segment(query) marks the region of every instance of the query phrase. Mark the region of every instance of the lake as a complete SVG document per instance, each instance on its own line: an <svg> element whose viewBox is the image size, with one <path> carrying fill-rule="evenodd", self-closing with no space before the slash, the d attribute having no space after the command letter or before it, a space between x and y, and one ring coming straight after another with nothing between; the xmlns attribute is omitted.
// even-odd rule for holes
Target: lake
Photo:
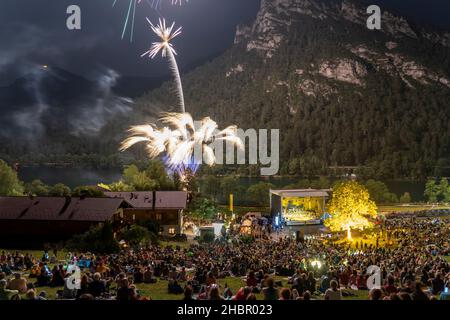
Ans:
<svg viewBox="0 0 450 320"><path fill-rule="evenodd" d="M45 183L51 185L58 183L63 183L72 188L83 185L96 185L99 183L110 183L120 180L122 169L99 169L79 168L57 167L21 167L19 171L19 177L22 181L29 182L36 179L40 179ZM391 181L385 181L391 191L400 197L404 192L410 192L413 201L423 201L423 195L425 188L425 182L404 180L395 180ZM300 178L286 177L270 177L268 178L254 177L248 178L240 178L240 183L246 187L261 181L269 182L279 188L297 182Z"/></svg>
<svg viewBox="0 0 450 320"><path fill-rule="evenodd" d="M111 183L119 180L121 176L121 169L95 169L79 168L57 167L20 167L18 176L22 181L29 182L38 179L49 185L53 185L58 183L62 183L72 188L84 185L96 185L99 183Z"/></svg>

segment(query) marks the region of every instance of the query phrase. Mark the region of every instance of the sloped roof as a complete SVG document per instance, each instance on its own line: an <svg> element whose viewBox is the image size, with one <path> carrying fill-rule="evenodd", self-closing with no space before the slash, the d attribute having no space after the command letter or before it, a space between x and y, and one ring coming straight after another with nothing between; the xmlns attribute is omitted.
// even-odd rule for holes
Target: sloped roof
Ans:
<svg viewBox="0 0 450 320"><path fill-rule="evenodd" d="M146 192L104 192L105 195L110 198L121 198L131 205L133 208L146 209L153 209L153 191Z"/></svg>
<svg viewBox="0 0 450 320"><path fill-rule="evenodd" d="M328 192L332 191L328 189L321 189L323 190L315 189L292 189L290 190L271 190L271 193L282 197L304 197L302 198L311 197L329 197L329 196Z"/></svg>
<svg viewBox="0 0 450 320"><path fill-rule="evenodd" d="M87 198L85 199L79 199L76 203L72 211L69 216L70 220L87 221L105 221L111 218L117 211L121 206L124 201L120 198L116 199L108 198Z"/></svg>
<svg viewBox="0 0 450 320"><path fill-rule="evenodd" d="M21 220L60 221L64 220L79 221L96 221L101 222L110 219L124 203L123 199L99 198L75 198L53 197L0 197L0 220Z"/></svg>
<svg viewBox="0 0 450 320"><path fill-rule="evenodd" d="M183 191L160 191L155 193L155 210L158 209L185 209L187 205L187 192Z"/></svg>
<svg viewBox="0 0 450 320"><path fill-rule="evenodd" d="M26 212L32 204L32 200L28 197L0 197L0 219L17 219L22 215L26 213Z"/></svg>
<svg viewBox="0 0 450 320"><path fill-rule="evenodd" d="M183 191L157 191L155 192L105 192L105 195L111 198L118 198L122 199L131 205L135 209L148 209L152 210L165 209L172 209L181 210L186 208L187 204L187 192ZM155 204L153 208L153 196L155 199Z"/></svg>

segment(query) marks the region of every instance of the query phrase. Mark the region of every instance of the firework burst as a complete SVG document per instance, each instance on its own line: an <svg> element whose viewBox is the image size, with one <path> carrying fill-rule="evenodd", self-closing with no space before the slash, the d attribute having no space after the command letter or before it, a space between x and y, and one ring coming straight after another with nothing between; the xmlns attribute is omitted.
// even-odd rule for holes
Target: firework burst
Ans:
<svg viewBox="0 0 450 320"><path fill-rule="evenodd" d="M150 158L155 158L165 153L167 159L167 163L170 169L175 170L181 167L192 166L193 162L197 162L203 160L206 165L213 166L217 163L212 144L217 141L225 141L241 149L243 148L243 144L241 140L237 135L237 126L230 126L223 130L219 131L217 123L208 117L201 120L197 129L191 115L187 113L167 113L159 120L167 126L162 129L157 129L155 125L133 126L129 131L131 136L122 143L121 151L124 151L139 143L146 143L147 150ZM201 151L202 159L194 159L197 150Z"/></svg>
<svg viewBox="0 0 450 320"><path fill-rule="evenodd" d="M156 9L159 8L161 8L163 2L165 2L165 0L151 0L151 6ZM166 1L171 1L171 4L174 5L179 5L181 6L184 2L187 3L190 1L188 0L168 0Z"/></svg>
<svg viewBox="0 0 450 320"><path fill-rule="evenodd" d="M125 16L122 32L121 38L124 39L128 29L130 36L130 42L133 42L136 15L137 5L143 1L141 0L129 0ZM165 0L147 0L151 7L155 9L161 8L162 4ZM173 5L177 5L181 6L184 2L188 4L188 0L167 0ZM114 0L112 5L114 8L119 0Z"/></svg>
<svg viewBox="0 0 450 320"><path fill-rule="evenodd" d="M150 49L141 56L143 57L148 55L153 60L158 54L160 51L163 58L167 57L170 65L170 67L176 82L177 94L179 101L179 103L182 113L186 113L184 96L182 83L180 74L178 66L176 59L177 54L171 42L175 38L180 35L182 31L182 27L175 29L175 22L168 26L166 23L165 19L159 19L159 24L155 26L151 21L147 18L148 23L150 24L151 28L155 34L159 37L161 41L152 43L152 45Z"/></svg>

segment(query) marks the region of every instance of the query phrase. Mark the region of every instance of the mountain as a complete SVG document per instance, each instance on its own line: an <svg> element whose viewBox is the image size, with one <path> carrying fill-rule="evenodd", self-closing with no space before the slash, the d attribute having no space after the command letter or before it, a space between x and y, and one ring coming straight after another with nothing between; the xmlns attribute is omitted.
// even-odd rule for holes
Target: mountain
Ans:
<svg viewBox="0 0 450 320"><path fill-rule="evenodd" d="M223 126L233 124L246 128L280 128L281 138L282 174L327 174L334 171L330 168L355 167L360 175L380 178L407 177L423 178L428 175L442 175L450 164L450 33L419 25L386 11L382 12L382 29L373 31L367 28L367 6L363 2L350 0L262 0L260 10L254 23L237 27L234 46L221 56L198 68L184 77L184 82L187 110L197 117L210 116ZM137 100L136 110L144 113L156 100L159 105L174 106L175 100L167 84Z"/></svg>

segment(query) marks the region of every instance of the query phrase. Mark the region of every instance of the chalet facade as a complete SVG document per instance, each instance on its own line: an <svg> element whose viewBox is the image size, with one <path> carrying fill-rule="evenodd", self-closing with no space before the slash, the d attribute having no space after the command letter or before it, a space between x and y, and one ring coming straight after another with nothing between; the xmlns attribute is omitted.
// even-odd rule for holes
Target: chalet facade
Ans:
<svg viewBox="0 0 450 320"><path fill-rule="evenodd" d="M113 199L121 199L126 202L129 206L123 209L123 218L131 222L151 221L160 226L159 234L165 236L173 236L181 233L182 225L182 215L187 205L188 192L180 191L150 191L148 192L105 192L105 195Z"/></svg>
<svg viewBox="0 0 450 320"><path fill-rule="evenodd" d="M92 226L102 222L111 222L115 231L124 226L141 221L154 221L160 228L159 235L170 236L180 234L182 223L182 213L187 204L187 192L160 192L130 192L118 193L106 192L106 198L45 197L0 197L0 244L4 246L13 245L17 247L22 244L30 248L34 245L41 247L43 243L66 240L77 234L85 232Z"/></svg>

